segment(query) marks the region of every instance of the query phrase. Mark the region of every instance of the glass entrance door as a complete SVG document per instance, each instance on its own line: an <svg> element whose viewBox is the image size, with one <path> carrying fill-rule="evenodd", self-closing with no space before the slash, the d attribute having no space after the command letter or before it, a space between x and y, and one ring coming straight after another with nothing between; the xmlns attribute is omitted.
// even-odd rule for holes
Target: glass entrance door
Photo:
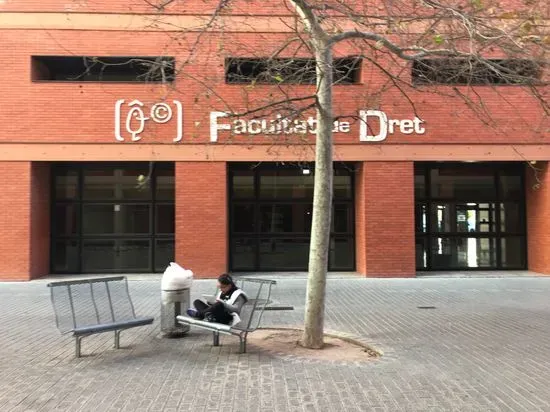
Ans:
<svg viewBox="0 0 550 412"><path fill-rule="evenodd" d="M132 163L116 164L61 164L54 167L55 204L52 219L52 273L146 273L162 271L173 258L175 221L174 204L174 173L172 164L155 164L150 181L144 185L138 185L138 176L149 174L149 165Z"/></svg>
<svg viewBox="0 0 550 412"><path fill-rule="evenodd" d="M417 164L415 170L416 228L416 258L418 270L481 269L524 269L526 264L525 241L525 211L523 189L523 175L521 164L514 163L498 164L471 164L438 163L440 164Z"/></svg>
<svg viewBox="0 0 550 412"><path fill-rule="evenodd" d="M232 164L229 171L230 181L230 270L235 271L307 271L312 217L313 183L313 165L290 165L264 164L260 166L247 164ZM334 195L329 256L329 270L355 270L354 246L353 172L351 166L342 166L334 170Z"/></svg>

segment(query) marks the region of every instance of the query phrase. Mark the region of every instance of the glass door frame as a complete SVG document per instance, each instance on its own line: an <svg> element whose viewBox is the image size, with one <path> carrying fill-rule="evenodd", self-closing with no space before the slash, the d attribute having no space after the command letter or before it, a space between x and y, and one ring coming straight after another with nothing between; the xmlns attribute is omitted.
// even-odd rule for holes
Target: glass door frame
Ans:
<svg viewBox="0 0 550 412"><path fill-rule="evenodd" d="M252 163L228 162L227 182L228 200L228 266L232 272L263 271L267 272L278 271L297 271L308 270L301 267L286 268L266 267L260 269L260 251L261 241L267 239L285 239L289 238L306 240L311 238L310 232L298 233L261 233L260 228L261 220L260 207L266 205L287 204L291 203L308 205L313 203L313 198L298 198L268 199L260 197L260 177L262 171L273 171L285 169L299 170L305 168L314 171L314 164L305 162L265 163L257 164L251 169ZM331 231L330 237L331 245L335 239L351 239L351 264L349 268L341 269L337 268L333 269L329 250L329 271L356 271L355 246L355 164L334 163L334 168L340 170L349 170L351 193L349 198L343 199L334 198L332 203L333 209L338 204L350 204L350 232L345 234ZM237 204L246 204L253 204L255 212L254 232L246 235L235 234L233 230L233 207ZM235 239L246 239L253 241L254 246L253 269L234 269L233 243ZM234 198L232 178L235 170L253 170L254 198Z"/></svg>
<svg viewBox="0 0 550 412"><path fill-rule="evenodd" d="M145 176L150 169L149 162L57 162L52 164L50 179L50 273L61 274L109 273L161 273L164 269L156 266L157 241L172 241L175 249L175 226L173 234L157 233L157 206L165 204L173 204L175 209L175 195L172 200L166 199L157 199L157 179L159 170L172 170L174 174L174 190L175 188L175 165L171 162L155 162L153 168L150 184L150 197L146 199L118 199L114 200L104 199L84 199L84 171L89 170L142 169ZM83 270L83 247L86 240L93 241L105 240L120 241L148 241L150 246L148 252L149 269L145 270L112 269L87 271ZM145 234L123 234L119 233L87 235L83 233L84 209L87 205L101 205L148 205L149 232ZM62 270L56 269L56 245L57 241L76 241L78 258L75 270ZM56 234L56 216L55 212L56 206L64 204L76 206L76 223L77 229L76 234ZM57 199L56 192L56 178L58 170L68 170L76 172L77 183L76 188L76 195L74 199Z"/></svg>
<svg viewBox="0 0 550 412"><path fill-rule="evenodd" d="M465 163L460 162L416 162L415 167L415 176L424 176L424 196L418 199L415 187L415 251L417 244L423 243L423 249L426 255L426 266L421 268L416 261L416 271L458 271L525 270L528 264L527 259L527 223L525 194L521 198L513 199L504 198L500 183L501 176L506 176L505 171L515 171L520 179L521 188L525 189L525 170L520 162ZM486 197L482 195L478 197L432 197L431 170L443 167L477 167L486 167L492 170L496 196ZM433 267L432 244L436 238L464 239L473 238L480 238L495 239L495 260L496 264L492 267L464 267L460 266L445 268ZM456 209L456 205L469 203L486 204L494 204L495 218L495 230L488 232L463 232L456 229L448 231L439 231L433 227L432 214L437 204L449 204ZM521 238L522 258L524 264L516 266L504 266L502 258L502 240L508 238ZM522 230L516 233L502 231L501 204L513 203L518 205L518 212ZM423 205L426 207L426 224L424 232L418 221L417 209ZM418 168L424 173L417 173Z"/></svg>

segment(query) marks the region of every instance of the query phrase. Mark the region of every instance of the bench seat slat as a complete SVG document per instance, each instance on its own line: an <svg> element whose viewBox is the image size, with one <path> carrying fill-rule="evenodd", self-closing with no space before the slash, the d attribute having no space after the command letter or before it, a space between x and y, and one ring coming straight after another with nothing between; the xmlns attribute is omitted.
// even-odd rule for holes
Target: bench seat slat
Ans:
<svg viewBox="0 0 550 412"><path fill-rule="evenodd" d="M231 333L232 327L229 325L201 320L193 318L186 316L180 315L176 317L179 322L186 324L190 324L207 329L212 330L223 332Z"/></svg>
<svg viewBox="0 0 550 412"><path fill-rule="evenodd" d="M80 335L110 331L125 329L134 327L141 326L153 323L154 319L153 317L148 317L144 318L138 318L122 321L117 322L86 326L76 328L71 331L75 336Z"/></svg>

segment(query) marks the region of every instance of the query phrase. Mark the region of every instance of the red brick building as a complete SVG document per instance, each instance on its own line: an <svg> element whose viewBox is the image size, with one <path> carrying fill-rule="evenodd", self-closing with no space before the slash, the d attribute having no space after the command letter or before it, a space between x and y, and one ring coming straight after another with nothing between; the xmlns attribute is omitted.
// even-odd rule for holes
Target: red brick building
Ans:
<svg viewBox="0 0 550 412"><path fill-rule="evenodd" d="M53 273L159 273L174 259L203 278L225 271L306 271L313 182L311 141L316 125L306 112L302 120L277 123L276 112L257 118L236 119L224 116L230 106L249 109L251 102L267 102L276 85L248 86L227 76L231 58L261 57L262 50L271 50L293 34L279 10L265 5L255 19L244 20L238 9L224 20L224 27L203 36L197 49L198 27L211 12L206 1L177 2L160 15L142 0L98 1L44 0L21 2L0 2L0 32L3 67L0 79L0 162L0 234L0 280L29 280ZM439 85L436 92L419 83L407 90L407 97L397 88L387 88L387 76L367 59L356 59L352 70L334 90L335 114L367 120L342 117L335 126L335 190L329 266L332 271L351 271L371 277L414 277L419 270L524 269L550 274L550 178L546 168L550 155L550 123L529 88L515 85L473 86ZM153 80L128 62L137 60L146 63L186 63L181 73ZM413 64L386 61L386 67L405 81L415 85ZM350 43L337 47L336 57L344 61L357 53ZM483 102L483 113L472 109L456 89ZM308 84L288 87L290 95L302 95L314 87ZM144 185L137 184L139 175L152 176ZM107 66L93 63L98 55Z"/></svg>

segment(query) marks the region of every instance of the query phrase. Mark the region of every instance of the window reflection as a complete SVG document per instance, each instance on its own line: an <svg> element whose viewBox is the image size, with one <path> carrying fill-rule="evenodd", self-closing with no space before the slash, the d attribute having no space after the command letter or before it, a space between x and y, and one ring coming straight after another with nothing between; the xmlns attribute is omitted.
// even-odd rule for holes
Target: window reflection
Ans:
<svg viewBox="0 0 550 412"><path fill-rule="evenodd" d="M268 238L260 240L259 264L260 270L298 270L307 267L309 251L309 239L291 238Z"/></svg>
<svg viewBox="0 0 550 412"><path fill-rule="evenodd" d="M430 170L431 186L431 193L432 197L447 198L474 198L478 197L491 198L496 196L495 171L491 168L469 168L459 167L455 168L447 167L442 167Z"/></svg>
<svg viewBox="0 0 550 412"><path fill-rule="evenodd" d="M415 228L416 232L426 232L427 230L427 205L425 204L416 204L415 211Z"/></svg>
<svg viewBox="0 0 550 412"><path fill-rule="evenodd" d="M509 237L501 239L501 244L502 266L505 268L514 268L521 267L525 265L525 237Z"/></svg>
<svg viewBox="0 0 550 412"><path fill-rule="evenodd" d="M296 203L283 205L278 204L264 205L260 207L261 220L260 225L260 231L263 233L310 233L311 229L312 215L312 204L304 204Z"/></svg>
<svg viewBox="0 0 550 412"><path fill-rule="evenodd" d="M254 198L254 176L253 172L249 171L236 171L232 178L232 196L235 198Z"/></svg>
<svg viewBox="0 0 550 412"><path fill-rule="evenodd" d="M439 237L432 240L432 266L439 269L458 268L487 268L496 266L496 240L493 238L474 238L470 237L466 238L462 237L457 238Z"/></svg>
<svg viewBox="0 0 550 412"><path fill-rule="evenodd" d="M500 205L500 217L501 231L508 233L522 233L525 229L524 222L519 203L512 203L508 202Z"/></svg>
<svg viewBox="0 0 550 412"><path fill-rule="evenodd" d="M427 257L426 238L422 237L417 237L415 245L416 257L416 268L419 269L425 269L427 266Z"/></svg>
<svg viewBox="0 0 550 412"><path fill-rule="evenodd" d="M232 240L231 249L231 254L232 264L233 270L254 270L256 266L255 262L256 250L256 240L249 238L237 238Z"/></svg>
<svg viewBox="0 0 550 412"><path fill-rule="evenodd" d="M55 176L55 189L56 199L60 200L64 200L75 199L78 197L78 175L77 171L73 170L60 170Z"/></svg>
<svg viewBox="0 0 550 412"><path fill-rule="evenodd" d="M137 169L133 170L121 169L89 169L83 171L83 200L128 200L149 199L151 196L151 185L138 186L138 176L146 173L146 169Z"/></svg>
<svg viewBox="0 0 550 412"><path fill-rule="evenodd" d="M451 204L443 204L437 203L432 205L431 214L431 226L433 231L440 232L451 232L455 230L455 226L453 217L454 213L453 208Z"/></svg>
<svg viewBox="0 0 550 412"><path fill-rule="evenodd" d="M266 198L279 199L283 198L302 199L308 199L313 197L314 180L313 175L297 175L295 170L282 170L278 171L264 171L260 177L260 198Z"/></svg>

